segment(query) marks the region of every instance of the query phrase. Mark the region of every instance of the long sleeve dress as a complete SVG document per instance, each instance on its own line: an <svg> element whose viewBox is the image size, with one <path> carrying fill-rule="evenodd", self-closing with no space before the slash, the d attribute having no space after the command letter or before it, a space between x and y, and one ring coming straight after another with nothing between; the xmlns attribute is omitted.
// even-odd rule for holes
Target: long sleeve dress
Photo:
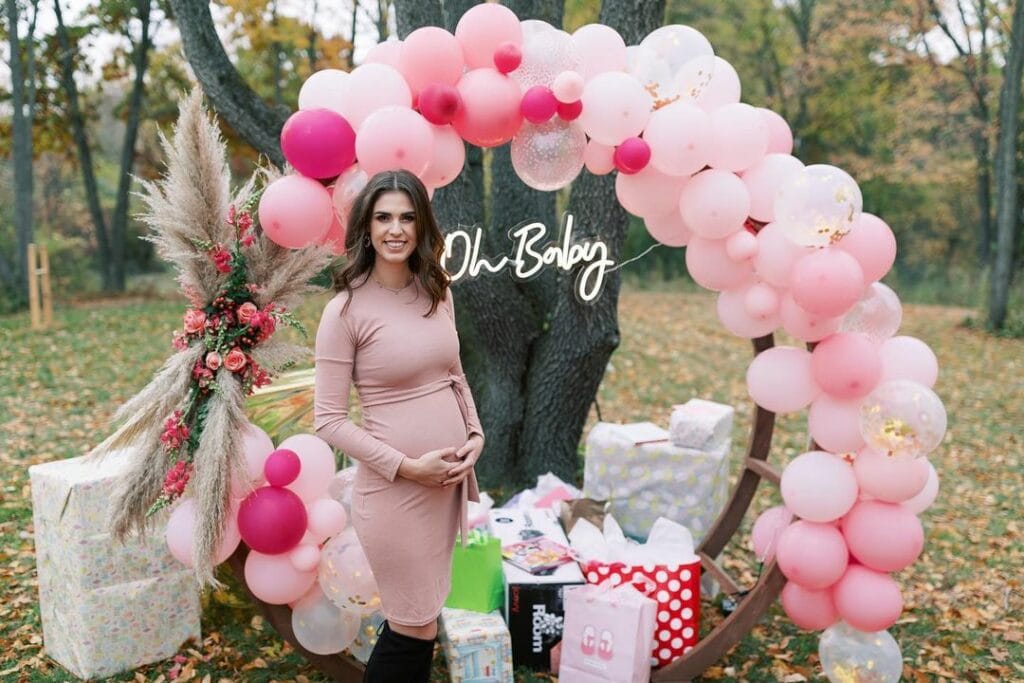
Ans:
<svg viewBox="0 0 1024 683"><path fill-rule="evenodd" d="M461 365L451 289L431 316L425 318L431 299L417 279L396 294L364 276L355 281L348 310L341 314L349 293L341 291L324 308L316 338L314 422L317 435L358 462L352 497L351 520L377 582L384 618L399 624L419 627L437 619L450 588L451 557L458 528L465 543L467 500L479 501L479 489L473 469L459 487L429 487L396 475L404 457L417 458L430 450L463 446L472 433L484 435ZM363 412L361 426L349 420L348 403L352 381L356 386Z"/></svg>

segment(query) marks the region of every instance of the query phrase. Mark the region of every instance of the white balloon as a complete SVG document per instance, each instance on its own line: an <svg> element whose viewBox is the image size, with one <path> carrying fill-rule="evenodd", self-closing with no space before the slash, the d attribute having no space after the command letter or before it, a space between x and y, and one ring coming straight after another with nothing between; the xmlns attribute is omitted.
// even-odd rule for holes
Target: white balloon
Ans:
<svg viewBox="0 0 1024 683"><path fill-rule="evenodd" d="M524 183L533 188L547 191L559 189L568 185L582 170L587 142L586 135L578 124L555 117L546 123L537 125L525 121L517 135L513 138L510 151L513 168Z"/></svg>
<svg viewBox="0 0 1024 683"><path fill-rule="evenodd" d="M323 69L310 75L303 84L298 95L298 109L303 110L326 108L341 114L344 108L344 103L346 96L346 86L350 73L336 69Z"/></svg>
<svg viewBox="0 0 1024 683"><path fill-rule="evenodd" d="M362 619L359 614L351 610L343 610L328 599L319 586L314 584L313 589L297 602L292 612L292 628L297 641L307 650L316 654L325 655L338 653L353 643L359 633Z"/></svg>
<svg viewBox="0 0 1024 683"><path fill-rule="evenodd" d="M898 683L903 667L902 656L898 643L887 631L869 632L857 631L842 620L824 630L819 640L819 656L825 675L831 683L851 683L865 681L876 683Z"/></svg>

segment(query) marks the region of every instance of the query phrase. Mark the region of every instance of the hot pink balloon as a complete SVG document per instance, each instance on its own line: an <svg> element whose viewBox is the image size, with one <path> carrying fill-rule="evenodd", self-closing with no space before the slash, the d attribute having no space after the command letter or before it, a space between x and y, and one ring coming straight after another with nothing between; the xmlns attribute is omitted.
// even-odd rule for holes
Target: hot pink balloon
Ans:
<svg viewBox="0 0 1024 683"><path fill-rule="evenodd" d="M545 86L538 85L530 88L523 94L520 110L524 118L532 123L539 124L547 122L556 112L558 103L551 89Z"/></svg>
<svg viewBox="0 0 1024 683"><path fill-rule="evenodd" d="M167 521L165 535L170 554L187 567L193 567L193 552L195 533L195 500L190 497L181 500L173 509ZM237 523L237 505L232 505L227 511L221 538L214 551L213 564L220 564L233 554L241 539Z"/></svg>
<svg viewBox="0 0 1024 683"><path fill-rule="evenodd" d="M520 109L521 91L517 82L491 68L470 71L463 75L457 86L463 104L452 123L464 140L480 147L493 147L509 142L518 130L522 121ZM474 9L486 6L477 4Z"/></svg>
<svg viewBox="0 0 1024 683"><path fill-rule="evenodd" d="M558 102L565 104L570 104L577 101L581 98L584 85L584 80L582 75L575 71L564 71L557 76L552 84L552 91Z"/></svg>
<svg viewBox="0 0 1024 683"><path fill-rule="evenodd" d="M373 113L385 107L394 106L409 108L412 104L412 94L406 81L397 69L384 63L365 63L352 70L346 84L346 98L340 112L361 137L361 128L365 120Z"/></svg>
<svg viewBox="0 0 1024 683"><path fill-rule="evenodd" d="M559 118L566 121L573 121L579 118L582 112L582 100L578 100L570 103L565 103L559 102L556 112Z"/></svg>
<svg viewBox="0 0 1024 683"><path fill-rule="evenodd" d="M930 507L934 502L937 496L939 488L939 481L937 473L933 465L928 461L928 467L929 471L927 481L922 491L912 498L905 501L901 504L907 509L915 514L920 514Z"/></svg>
<svg viewBox="0 0 1024 683"><path fill-rule="evenodd" d="M347 526L348 518L344 506L336 500L329 498L322 498L309 504L307 508L309 530L316 536L320 538L332 537L340 533Z"/></svg>
<svg viewBox="0 0 1024 683"><path fill-rule="evenodd" d="M251 550L246 559L244 573L246 585L257 598L269 604L286 604L298 600L313 586L317 578L317 571L300 571L293 566L287 554L269 555Z"/></svg>
<svg viewBox="0 0 1024 683"><path fill-rule="evenodd" d="M782 532L793 521L793 514L784 506L775 506L764 511L759 515L754 524L751 533L751 542L754 553L759 562L770 562L775 556L779 536Z"/></svg>
<svg viewBox="0 0 1024 683"><path fill-rule="evenodd" d="M425 185L435 188L446 186L455 180L462 171L465 161L465 144L462 139L451 125L432 126L434 142L432 159L421 177Z"/></svg>
<svg viewBox="0 0 1024 683"><path fill-rule="evenodd" d="M839 328L842 321L842 317L823 317L810 314L794 302L792 295L787 292L780 298L780 315L783 327L788 333L800 341L809 342L819 341L836 332Z"/></svg>
<svg viewBox="0 0 1024 683"><path fill-rule="evenodd" d="M662 216L649 217L644 220L645 225L651 236L659 242L667 246L678 247L684 246L689 242L691 235L685 223L677 210L673 210Z"/></svg>
<svg viewBox="0 0 1024 683"><path fill-rule="evenodd" d="M420 93L417 103L419 111L428 122L438 125L443 125L451 123L461 105L461 97L455 86L441 83L436 83L426 86Z"/></svg>
<svg viewBox="0 0 1024 683"><path fill-rule="evenodd" d="M924 546L924 532L920 521L915 514L898 504L871 500L858 502L843 519L842 530L851 553L856 560L867 567L882 572L890 572L902 570L916 561Z"/></svg>
<svg viewBox="0 0 1024 683"><path fill-rule="evenodd" d="M758 108L767 125L769 134L768 153L792 154L793 146L793 136L789 126L783 117L771 110L766 108Z"/></svg>
<svg viewBox="0 0 1024 683"><path fill-rule="evenodd" d="M776 552L776 561L783 574L791 581L809 589L821 589L829 587L842 577L847 568L849 553L842 534L833 524L821 523L799 520L789 525L780 535Z"/></svg>
<svg viewBox="0 0 1024 683"><path fill-rule="evenodd" d="M830 336L816 346L812 355L812 367L816 383L828 394L839 399L851 399L860 398L871 392L877 385L881 376L882 367L877 348L865 334L841 332Z"/></svg>
<svg viewBox="0 0 1024 683"><path fill-rule="evenodd" d="M934 387L938 374L938 362L935 354L926 343L916 338L907 336L897 336L884 341L879 350L882 366L881 382L901 379L914 381L930 388Z"/></svg>
<svg viewBox="0 0 1024 683"><path fill-rule="evenodd" d="M759 221L769 222L774 219L774 205L775 195L778 189L804 168L804 164L794 157L787 154L768 154L743 172L741 177L750 195L750 216Z"/></svg>
<svg viewBox="0 0 1024 683"><path fill-rule="evenodd" d="M727 171L711 169L698 173L686 184L679 201L680 210L685 221L695 235L709 239L722 239L742 228L749 214L750 200L746 187L736 175Z"/></svg>
<svg viewBox="0 0 1024 683"><path fill-rule="evenodd" d="M336 473L336 463L334 454L329 445L314 434L298 434L285 439L278 447L292 450L297 453L302 463L301 471L299 477L287 487L294 492L306 503L314 501L326 495L327 489Z"/></svg>
<svg viewBox="0 0 1024 683"><path fill-rule="evenodd" d="M770 223L757 232L758 247L753 264L757 273L764 281L779 287L788 287L794 264L806 254L810 253L807 249L800 247L787 238L781 227L774 223Z"/></svg>
<svg viewBox="0 0 1024 683"><path fill-rule="evenodd" d="M726 250L730 258L738 262L742 262L751 259L757 254L758 248L758 243L756 235L745 229L735 232L726 239Z"/></svg>
<svg viewBox="0 0 1024 683"><path fill-rule="evenodd" d="M239 506L238 519L238 527L242 538L250 548L259 552L273 555L287 552L299 543L306 530L307 518L305 506L299 497L286 488L267 486L258 489L245 498Z"/></svg>
<svg viewBox="0 0 1024 683"><path fill-rule="evenodd" d="M857 261L847 253L833 248L825 248L820 250L807 253L794 264L789 285L795 302L810 313L826 317L833 317L845 313L860 299L865 287L863 272Z"/></svg>
<svg viewBox="0 0 1024 683"><path fill-rule="evenodd" d="M852 230L835 244L838 248L851 254L858 262L862 269L866 284L879 280L891 269L895 261L897 246L895 236L887 224L879 218L869 213L861 213L855 222Z"/></svg>
<svg viewBox="0 0 1024 683"><path fill-rule="evenodd" d="M519 44L511 42L505 42L498 46L494 52L493 62L495 67L501 74L507 74L517 69L520 65L522 61L522 51Z"/></svg>
<svg viewBox="0 0 1024 683"><path fill-rule="evenodd" d="M274 451L267 458L264 464L264 474L269 485L283 487L291 483L298 477L301 467L301 462L297 454L291 450L282 448Z"/></svg>
<svg viewBox="0 0 1024 683"><path fill-rule="evenodd" d="M802 519L817 522L828 522L838 519L848 512L857 500L858 486L851 466L840 457L821 451L811 451L796 457L784 469L781 479L781 492L787 508Z"/></svg>
<svg viewBox="0 0 1024 683"><path fill-rule="evenodd" d="M720 293L717 301L716 308L719 320L732 333L741 337L751 339L764 336L774 331L781 324L777 313L765 316L755 316L750 313L746 305L746 299L751 286L756 286L756 282L733 289L724 290Z"/></svg>
<svg viewBox="0 0 1024 683"><path fill-rule="evenodd" d="M587 82L582 97L582 110L579 120L588 135L604 144L616 146L627 138L640 135L650 118L651 102L650 95L633 75L617 71L609 71L598 75Z"/></svg>
<svg viewBox="0 0 1024 683"><path fill-rule="evenodd" d="M432 83L440 83L454 85L462 75L464 67L463 52L458 40L449 32L441 28L433 26L424 26L413 31L404 39L398 62L398 68L409 85L414 96Z"/></svg>
<svg viewBox="0 0 1024 683"><path fill-rule="evenodd" d="M887 574L875 571L858 564L851 564L844 575L833 588L833 599L840 617L856 630L871 632L886 630L896 622L903 610L903 600L898 584Z"/></svg>
<svg viewBox="0 0 1024 683"><path fill-rule="evenodd" d="M678 101L653 111L644 132L644 139L651 145L651 163L662 172L671 175L691 175L705 167L712 154L711 119L706 112L690 102Z"/></svg>
<svg viewBox="0 0 1024 683"><path fill-rule="evenodd" d="M609 145L604 145L594 140L589 140L584 155L584 163L588 171L595 175L604 175L615 169L614 158L614 147Z"/></svg>
<svg viewBox="0 0 1024 683"><path fill-rule="evenodd" d="M731 259L726 250L725 240L709 240L694 235L688 243L685 258L689 273L696 283L707 289L719 291L737 287L751 280L754 273L749 262L740 263Z"/></svg>
<svg viewBox="0 0 1024 683"><path fill-rule="evenodd" d="M622 173L632 174L640 171L647 166L651 156L651 149L643 139L638 137L633 137L625 140L615 149L614 158L617 169Z"/></svg>
<svg viewBox="0 0 1024 683"><path fill-rule="evenodd" d="M768 127L762 115L753 107L744 103L736 103L722 106L711 112L711 125L712 150L709 165L716 169L735 172L740 172L753 166L765 156L768 144Z"/></svg>
<svg viewBox="0 0 1024 683"><path fill-rule="evenodd" d="M929 472L928 462L925 458L905 459L891 458L884 454L867 447L860 450L853 464L854 470L862 493L866 493L883 502L898 503L911 499L923 490L928 480Z"/></svg>
<svg viewBox="0 0 1024 683"><path fill-rule="evenodd" d="M326 234L332 222L331 198L326 188L316 180L298 175L285 175L272 182L264 191L260 199L258 213L260 224L269 239L285 248L301 248L318 243Z"/></svg>
<svg viewBox="0 0 1024 683"><path fill-rule="evenodd" d="M821 394L812 403L809 411L808 422L810 435L819 446L833 453L847 453L857 451L864 446L864 439L860 431L860 400L844 401L838 400L826 394Z"/></svg>
<svg viewBox="0 0 1024 683"><path fill-rule="evenodd" d="M681 193L687 182L685 178L670 176L662 173L649 164L639 172L632 174L618 174L615 181L616 194L621 205L629 212L643 218L663 215L678 208Z"/></svg>
<svg viewBox="0 0 1024 683"><path fill-rule="evenodd" d="M281 150L288 161L301 175L319 179L332 178L338 175L353 162L355 155L355 132L350 124L340 115L329 109L320 108L297 111L289 117L282 129L280 137Z"/></svg>
<svg viewBox="0 0 1024 683"><path fill-rule="evenodd" d="M288 553L289 560L294 568L301 572L306 572L317 571L321 557L321 551L317 545L302 543Z"/></svg>
<svg viewBox="0 0 1024 683"><path fill-rule="evenodd" d="M786 346L777 346L766 350L758 354L749 365L746 376L748 390L752 398L759 406L776 413L794 412L806 408L819 394L821 390L814 381L811 369L811 354L804 349Z"/></svg>
<svg viewBox="0 0 1024 683"><path fill-rule="evenodd" d="M780 598L784 611L793 623L799 628L806 630L822 630L829 627L837 621L839 617L834 604L831 590L826 589L818 590L805 588L794 582L787 582L781 593Z"/></svg>
<svg viewBox="0 0 1024 683"><path fill-rule="evenodd" d="M493 66L495 51L506 42L518 46L522 44L522 28L519 20L513 11L501 5L489 3L482 3L471 7L458 21L455 32L455 36L461 46L468 68L473 69Z"/></svg>
<svg viewBox="0 0 1024 683"><path fill-rule="evenodd" d="M371 176L381 171L402 168L420 176L426 169L433 157L433 127L418 112L402 107L389 106L378 109L367 117L360 129L356 144L356 150L362 170Z"/></svg>
<svg viewBox="0 0 1024 683"><path fill-rule="evenodd" d="M582 26L572 34L573 45L582 62L582 72L584 79L588 80L600 73L624 70L627 62L627 52L625 42L619 33L607 25L593 23Z"/></svg>

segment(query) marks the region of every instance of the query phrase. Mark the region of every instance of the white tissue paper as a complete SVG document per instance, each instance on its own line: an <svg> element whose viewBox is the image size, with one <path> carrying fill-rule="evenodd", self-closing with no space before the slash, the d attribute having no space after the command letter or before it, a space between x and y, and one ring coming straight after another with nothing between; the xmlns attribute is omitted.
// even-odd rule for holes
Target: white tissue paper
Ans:
<svg viewBox="0 0 1024 683"><path fill-rule="evenodd" d="M639 543L626 537L612 514L605 515L603 531L586 519L579 519L568 536L570 544L580 555L581 562L596 561L609 564L619 562L629 565L660 565L687 564L699 561L694 551L694 543L691 532L684 526L663 517L656 520L645 543Z"/></svg>
<svg viewBox="0 0 1024 683"><path fill-rule="evenodd" d="M500 507L506 509L533 509L539 507L552 507L555 502L562 500L573 500L582 496L581 491L571 484L565 482L551 472L538 476L537 484L534 488L522 490L513 496Z"/></svg>

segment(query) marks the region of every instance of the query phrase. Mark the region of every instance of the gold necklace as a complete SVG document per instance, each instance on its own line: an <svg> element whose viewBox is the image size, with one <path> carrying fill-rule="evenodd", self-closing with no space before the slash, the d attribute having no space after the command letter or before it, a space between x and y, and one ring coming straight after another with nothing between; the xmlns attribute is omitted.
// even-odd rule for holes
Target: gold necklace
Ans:
<svg viewBox="0 0 1024 683"><path fill-rule="evenodd" d="M413 281L415 277L413 273L405 285L397 289L388 287L384 285L371 273L371 277L374 281L379 287L396 295L408 287Z"/></svg>

